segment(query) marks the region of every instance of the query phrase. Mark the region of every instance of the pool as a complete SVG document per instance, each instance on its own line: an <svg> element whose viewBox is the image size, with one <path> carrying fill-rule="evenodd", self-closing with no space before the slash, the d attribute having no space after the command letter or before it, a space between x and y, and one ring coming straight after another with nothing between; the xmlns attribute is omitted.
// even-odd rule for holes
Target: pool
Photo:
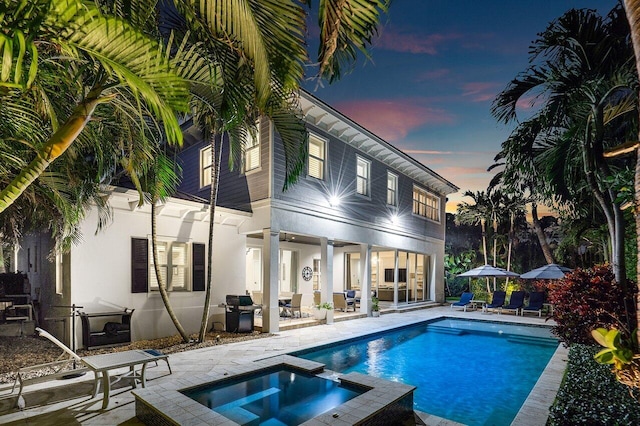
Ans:
<svg viewBox="0 0 640 426"><path fill-rule="evenodd" d="M298 425L318 415L326 412L365 392L362 388L350 388L339 383L291 369L281 367L276 369L271 369L246 378L239 378L218 384L202 386L180 392L188 397L195 400L239 424L264 424L285 425Z"/></svg>
<svg viewBox="0 0 640 426"><path fill-rule="evenodd" d="M344 343L295 353L293 355L325 364L327 369L342 373L357 372L417 386L414 396L414 409L469 425L509 425L514 418L558 346L558 340L552 337L549 328L484 321L473 321L444 318L386 332Z"/></svg>

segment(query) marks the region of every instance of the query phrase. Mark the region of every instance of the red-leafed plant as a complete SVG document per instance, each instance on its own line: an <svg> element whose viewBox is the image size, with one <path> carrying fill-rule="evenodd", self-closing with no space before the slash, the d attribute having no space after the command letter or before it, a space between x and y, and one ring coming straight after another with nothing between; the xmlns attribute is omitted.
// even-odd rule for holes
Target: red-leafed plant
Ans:
<svg viewBox="0 0 640 426"><path fill-rule="evenodd" d="M613 272L609 265L598 265L588 269L576 269L557 282L549 285L549 302L554 305L554 311L553 318L557 324L552 331L567 345L574 343L593 344L591 331L597 328L616 328L628 336L636 328L635 317L635 293L637 288L632 282L627 282L625 287L615 281Z"/></svg>

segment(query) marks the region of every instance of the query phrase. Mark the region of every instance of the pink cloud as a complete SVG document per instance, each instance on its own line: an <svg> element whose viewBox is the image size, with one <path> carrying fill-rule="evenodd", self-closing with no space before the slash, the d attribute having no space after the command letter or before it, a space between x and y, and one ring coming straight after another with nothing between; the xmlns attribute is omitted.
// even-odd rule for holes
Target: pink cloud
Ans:
<svg viewBox="0 0 640 426"><path fill-rule="evenodd" d="M424 36L417 34L409 34L386 29L375 42L375 47L398 52L405 52L417 54L423 54L436 55L441 47L447 42L454 40L463 39L463 35L454 33L444 34L432 34Z"/></svg>
<svg viewBox="0 0 640 426"><path fill-rule="evenodd" d="M466 97L471 97L474 102L483 102L490 101L494 99L499 89L499 84L492 82L471 82L463 85L463 91L462 95Z"/></svg>
<svg viewBox="0 0 640 426"><path fill-rule="evenodd" d="M398 141L406 137L411 130L430 124L450 124L454 122L453 115L441 109L424 105L424 100L364 100L362 101L349 101L335 104L336 108L353 120L372 132L389 142Z"/></svg>

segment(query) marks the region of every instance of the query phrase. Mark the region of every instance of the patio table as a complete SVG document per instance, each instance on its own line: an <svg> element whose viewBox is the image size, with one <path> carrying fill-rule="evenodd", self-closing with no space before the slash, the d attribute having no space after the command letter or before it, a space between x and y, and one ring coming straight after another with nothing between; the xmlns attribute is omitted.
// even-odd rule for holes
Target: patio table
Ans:
<svg viewBox="0 0 640 426"><path fill-rule="evenodd" d="M82 362L90 369L94 372L94 382L93 397L95 398L99 390L101 381L103 389L103 401L102 408L106 409L109 403L111 385L121 380L132 380L132 387L137 387L138 380L144 389L146 384L145 377L145 372L147 363L155 361L157 357L142 350L130 350L127 351L90 356L82 358ZM129 367L129 371L125 373L114 375L115 380L111 382L110 370ZM135 366L141 365L140 369L136 372Z"/></svg>

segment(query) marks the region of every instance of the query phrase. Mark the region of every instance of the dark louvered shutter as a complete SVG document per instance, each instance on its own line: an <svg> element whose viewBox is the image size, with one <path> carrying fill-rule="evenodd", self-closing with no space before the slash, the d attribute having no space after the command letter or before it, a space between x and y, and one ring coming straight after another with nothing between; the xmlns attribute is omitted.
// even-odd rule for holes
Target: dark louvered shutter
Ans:
<svg viewBox="0 0 640 426"><path fill-rule="evenodd" d="M144 293L148 292L148 275L149 271L148 252L148 240L146 239L132 238L131 251L132 270L131 293Z"/></svg>
<svg viewBox="0 0 640 426"><path fill-rule="evenodd" d="M192 275L193 279L192 287L193 291L205 291L205 244L192 243L192 269L193 271Z"/></svg>

